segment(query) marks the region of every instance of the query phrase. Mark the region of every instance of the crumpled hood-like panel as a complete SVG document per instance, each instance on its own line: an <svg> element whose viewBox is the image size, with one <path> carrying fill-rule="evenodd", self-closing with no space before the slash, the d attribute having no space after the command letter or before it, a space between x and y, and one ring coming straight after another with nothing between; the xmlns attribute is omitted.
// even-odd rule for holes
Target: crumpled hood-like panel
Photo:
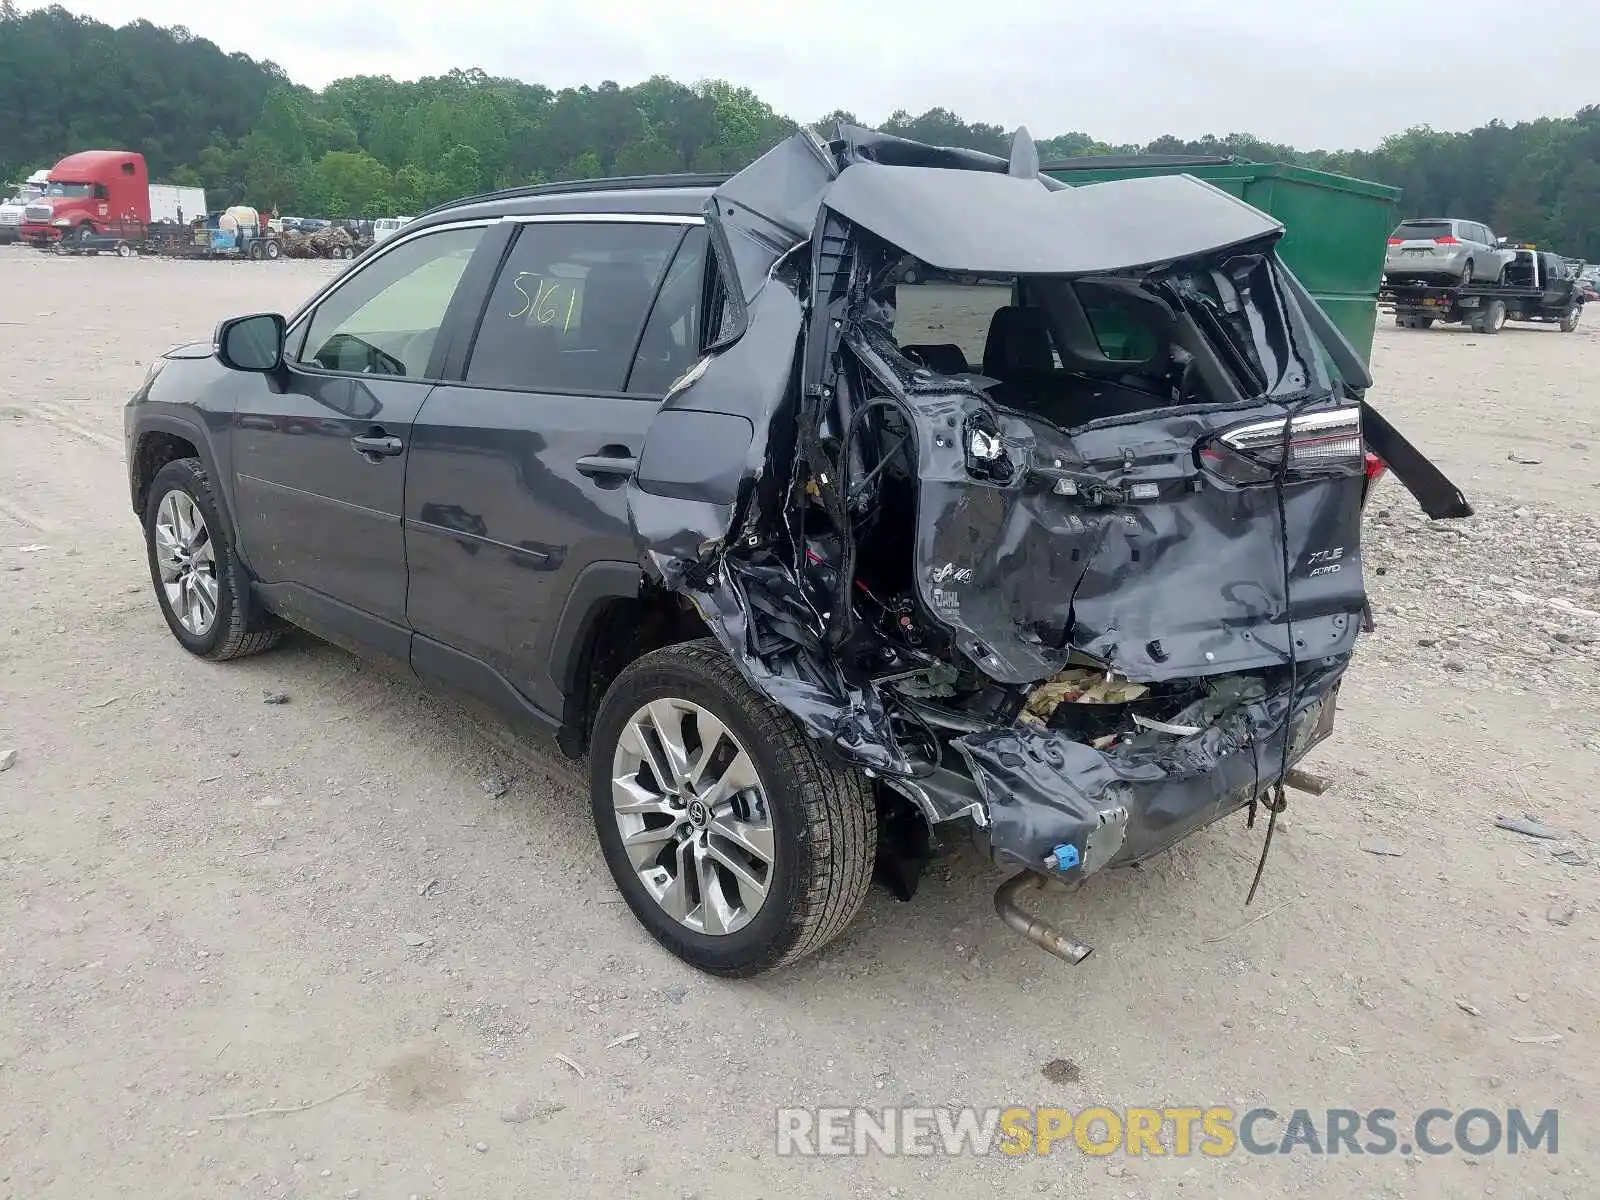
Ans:
<svg viewBox="0 0 1600 1200"><path fill-rule="evenodd" d="M810 132L797 133L719 186L708 205L708 216L727 231L744 297L750 298L766 266L798 239L809 237L824 206L935 268L990 274L1077 275L1136 269L1278 238L1283 224L1228 193L1191 176L1159 176L1068 187L1042 174L1029 179L1007 173L1007 161L970 151L925 146L842 125L831 151Z"/></svg>
<svg viewBox="0 0 1600 1200"><path fill-rule="evenodd" d="M1282 235L1283 224L1227 193L1191 176L1160 176L1105 182L1051 192L1038 181L994 173L860 162L847 166L821 197L828 208L934 268L999 275L1082 275L1134 269L1208 254Z"/></svg>

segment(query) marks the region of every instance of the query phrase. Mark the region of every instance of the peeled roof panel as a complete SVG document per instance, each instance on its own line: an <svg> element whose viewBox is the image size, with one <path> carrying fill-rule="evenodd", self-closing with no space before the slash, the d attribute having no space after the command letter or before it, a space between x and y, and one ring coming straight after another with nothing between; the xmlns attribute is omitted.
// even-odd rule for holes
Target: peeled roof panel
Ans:
<svg viewBox="0 0 1600 1200"><path fill-rule="evenodd" d="M1052 191L1039 182L990 172L899 166L859 161L846 167L824 194L823 204L934 268L996 274L1089 274L1135 268L1213 252L1283 232L1281 223L1218 188L1185 174L1112 181Z"/></svg>

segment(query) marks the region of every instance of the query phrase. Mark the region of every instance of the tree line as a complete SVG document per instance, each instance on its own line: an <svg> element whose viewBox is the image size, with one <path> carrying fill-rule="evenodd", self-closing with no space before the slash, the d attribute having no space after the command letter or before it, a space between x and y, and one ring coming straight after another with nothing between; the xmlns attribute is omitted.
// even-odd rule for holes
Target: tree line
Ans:
<svg viewBox="0 0 1600 1200"><path fill-rule="evenodd" d="M627 88L615 82L559 90L470 69L406 83L372 75L339 79L319 91L294 84L280 66L223 50L181 27L162 28L141 20L116 29L58 6L23 13L13 0L0 0L0 185L81 148L112 147L141 151L157 180L205 186L212 205L241 202L297 215L368 216L415 213L444 200L505 186L598 176L737 170L797 127L750 90L718 79L687 84L659 75ZM1242 134L1187 140L1165 135L1146 145L1109 145L1078 131L1037 140L1042 159L1116 153L1231 155L1259 161L1289 162L1401 187L1401 216L1448 215L1487 221L1498 232L1600 262L1600 105L1567 117L1490 124L1456 134L1418 127L1393 135L1371 150L1303 150ZM1010 131L936 108L916 116L899 110L875 127L921 141L1006 154ZM872 125L838 110L812 122L824 130L840 119Z"/></svg>

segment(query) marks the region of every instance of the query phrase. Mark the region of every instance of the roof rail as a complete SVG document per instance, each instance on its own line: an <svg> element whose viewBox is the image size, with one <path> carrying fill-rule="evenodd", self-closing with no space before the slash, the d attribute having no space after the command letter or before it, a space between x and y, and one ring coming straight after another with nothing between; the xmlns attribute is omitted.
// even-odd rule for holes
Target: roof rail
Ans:
<svg viewBox="0 0 1600 1200"><path fill-rule="evenodd" d="M459 198L433 207L420 214L419 218L466 205L546 195L556 195L584 192L678 188L717 187L732 177L725 173L679 173L675 174L611 177L519 186Z"/></svg>

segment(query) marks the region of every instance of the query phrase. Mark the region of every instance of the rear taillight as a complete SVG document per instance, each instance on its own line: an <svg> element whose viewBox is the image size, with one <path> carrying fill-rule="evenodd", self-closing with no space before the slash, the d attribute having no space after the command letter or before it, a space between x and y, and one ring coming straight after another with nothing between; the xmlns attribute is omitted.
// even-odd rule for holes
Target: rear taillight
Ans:
<svg viewBox="0 0 1600 1200"><path fill-rule="evenodd" d="M1387 464L1377 455L1369 451L1365 455L1365 474L1369 484L1375 484L1387 470Z"/></svg>
<svg viewBox="0 0 1600 1200"><path fill-rule="evenodd" d="M1404 239L1396 237L1392 237L1388 239L1388 245L1393 246L1403 245Z"/></svg>
<svg viewBox="0 0 1600 1200"><path fill-rule="evenodd" d="M1460 244L1459 239L1452 235L1444 235L1434 239L1435 244L1442 245L1455 245Z"/></svg>
<svg viewBox="0 0 1600 1200"><path fill-rule="evenodd" d="M1359 406L1351 406L1298 415L1290 420L1287 443L1289 471L1296 474L1317 473L1354 474L1365 462ZM1202 446L1200 454L1203 465L1235 483L1250 484L1271 481L1282 461L1286 431L1282 418L1238 426L1224 432Z"/></svg>

